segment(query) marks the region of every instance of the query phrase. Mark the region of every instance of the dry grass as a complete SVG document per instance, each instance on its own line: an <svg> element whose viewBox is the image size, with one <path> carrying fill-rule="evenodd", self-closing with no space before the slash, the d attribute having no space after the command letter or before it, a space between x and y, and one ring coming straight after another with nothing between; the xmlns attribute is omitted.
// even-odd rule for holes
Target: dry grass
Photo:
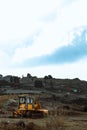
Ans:
<svg viewBox="0 0 87 130"><path fill-rule="evenodd" d="M24 121L20 121L16 123L12 124L14 123L9 123L4 121L0 123L0 130L50 130L48 129L53 130L59 130L61 127L61 130L64 130L64 122L63 118L59 118L61 119L52 117L51 116L50 120L48 120L45 124L45 126L41 126L34 124L36 123L31 122L27 124L26 125Z"/></svg>
<svg viewBox="0 0 87 130"><path fill-rule="evenodd" d="M53 108L49 106L50 109L48 117L41 120L42 119L35 119L37 120L31 119L22 119L16 120L13 122L4 121L0 123L0 130L87 130L87 126L86 123L87 123L86 121L76 120L77 119L75 118L75 120L71 120L71 117L76 117L79 118L80 117L83 115L83 116L87 116L87 112L86 114L80 111L76 111L72 109L65 109L56 107L52 109L50 108ZM17 99L17 95L2 95L4 96L0 96L0 105L2 108L2 105L8 101L8 100L12 98L13 99ZM54 105L54 106L58 106L56 105L58 104ZM67 116L68 118L68 119L66 118Z"/></svg>
<svg viewBox="0 0 87 130"><path fill-rule="evenodd" d="M59 129L64 130L65 130L64 125L64 121L63 117L51 117L49 121L47 122L46 123L46 130L50 130L48 129L53 130L61 130Z"/></svg>
<svg viewBox="0 0 87 130"><path fill-rule="evenodd" d="M66 110L68 109L64 109L60 108L62 109L52 109L49 111L49 115L54 116L74 116L85 115L86 113L81 111L71 110L73 109Z"/></svg>
<svg viewBox="0 0 87 130"><path fill-rule="evenodd" d="M26 119L28 120L24 119L21 119L14 122L11 122L7 120L7 122L5 121L1 122L0 125L0 130L87 130L87 122L84 120L85 121L81 120L76 120L76 118L72 118L75 120L71 120L71 116L67 116L69 118L66 118L66 116L50 116L49 117L42 120L43 122L44 120L44 123L40 125L40 123L41 119L35 119L37 120L33 119Z"/></svg>
<svg viewBox="0 0 87 130"><path fill-rule="evenodd" d="M17 99L17 95L0 95L0 110L3 106L3 104L4 104L10 99Z"/></svg>

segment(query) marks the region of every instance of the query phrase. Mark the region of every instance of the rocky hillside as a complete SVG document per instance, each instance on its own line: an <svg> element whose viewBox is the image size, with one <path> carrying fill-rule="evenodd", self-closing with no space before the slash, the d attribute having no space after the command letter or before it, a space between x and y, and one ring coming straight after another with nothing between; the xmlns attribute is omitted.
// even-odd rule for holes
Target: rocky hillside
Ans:
<svg viewBox="0 0 87 130"><path fill-rule="evenodd" d="M42 91L48 91L56 93L68 94L73 93L71 94L76 94L76 93L81 95L82 93L82 95L85 94L86 96L87 90L87 81L83 81L77 78L73 79L58 79L54 78L50 75L46 76L42 78L37 78L35 75L34 77L29 74L25 77L20 78L18 77L12 77L11 75L11 79L7 81L5 78L2 78L2 80L0 80L0 91L1 95L3 93L12 93L13 91L14 90L20 93L22 92L22 90L26 92L26 90L31 90L35 91L33 90ZM15 79L17 80L12 80Z"/></svg>

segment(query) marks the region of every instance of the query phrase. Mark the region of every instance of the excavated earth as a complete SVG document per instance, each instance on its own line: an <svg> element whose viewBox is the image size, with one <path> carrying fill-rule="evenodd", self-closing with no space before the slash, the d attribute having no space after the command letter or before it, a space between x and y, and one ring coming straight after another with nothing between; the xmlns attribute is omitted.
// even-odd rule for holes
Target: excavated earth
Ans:
<svg viewBox="0 0 87 130"><path fill-rule="evenodd" d="M58 79L54 79L46 80L40 79L38 80L42 80L43 81L41 82L46 84L40 87L36 86L35 87L33 83L29 86L28 84L30 83L24 84L13 85L9 84L0 84L0 126L4 126L9 125L16 125L19 123L19 125L23 124L23 123L26 125L30 123L34 125L32 126L36 125L45 127L47 124L48 122L48 125L50 128L49 123L52 119L53 121L56 126L61 120L61 128L63 125L63 129L66 128L66 130L87 130L87 82L85 81L81 81L78 79L69 80L69 79L62 80ZM43 108L48 109L49 112L47 117L40 119L22 118L12 118L12 114L18 107L18 95L22 95L21 94L29 95L32 96L38 100ZM0 128L0 130L2 130L1 127ZM56 122L54 122L55 119ZM20 123L20 122L24 122L22 123ZM55 124L56 123L57 121L57 124Z"/></svg>

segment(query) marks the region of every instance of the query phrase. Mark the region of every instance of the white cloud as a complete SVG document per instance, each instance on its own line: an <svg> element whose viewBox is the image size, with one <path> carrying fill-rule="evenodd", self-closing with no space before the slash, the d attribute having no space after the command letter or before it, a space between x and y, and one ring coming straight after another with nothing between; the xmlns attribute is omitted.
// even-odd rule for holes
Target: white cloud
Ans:
<svg viewBox="0 0 87 130"><path fill-rule="evenodd" d="M59 1L59 2L56 0L49 0L51 1L43 0L45 1L37 0L19 0L2 0L4 1L0 1L0 37L0 42L4 42L2 43L5 44L8 42L13 42L15 40L23 40L27 37L34 33L35 31L39 29L41 25L42 25L40 21L39 22L40 17L44 16L48 13L54 10L57 5L61 3L60 0Z"/></svg>
<svg viewBox="0 0 87 130"><path fill-rule="evenodd" d="M24 60L34 57L35 57L52 53L55 49L64 45L70 44L73 38L74 38L72 30L74 30L74 29L84 25L87 25L87 18L85 14L86 14L86 9L87 11L86 5L86 1L84 0L76 0L78 1L71 2L71 5L69 2L69 5L64 5L63 3L64 1L57 3L57 1L51 1L51 5L50 2L43 1L45 2L41 3L40 2L41 12L38 8L39 18L42 17L47 14L48 14L53 11L55 11L56 14L57 12L56 18L52 21L46 22L45 23L43 19L43 22L39 19L39 21L38 21L41 26L38 26L41 28L37 28L41 30L38 36L36 37L31 46L30 45L25 48L24 47L18 48L15 51L15 53L13 57L13 63L25 61ZM20 56L22 52L23 56ZM46 8L44 12L44 10L45 6ZM36 15L36 14L37 13L33 14ZM42 7L43 4L43 9ZM69 34L68 36L66 35ZM48 6L48 10L47 8Z"/></svg>
<svg viewBox="0 0 87 130"><path fill-rule="evenodd" d="M87 1L85 0L70 0L72 1L66 0L16 0L4 0L2 1L0 0L0 59L1 57L0 63L0 67L4 65L4 66L9 65L13 65L18 63L23 62L28 59L31 58L35 57L52 53L57 48L66 45L71 44L71 42L74 37L73 30L81 26L83 26L87 25L87 19L86 15L87 9L86 4L87 6ZM37 72L36 69L39 71L42 69L48 73L53 70L52 74L54 74L54 69L52 68L55 68L59 70L57 67L53 66L54 67L49 67L50 69L43 67L41 69L37 68L35 68L35 72ZM33 37L33 41L32 44L29 44L25 45L26 38L27 39L31 37ZM55 16L55 17L48 18L50 19L46 21L47 16L51 15L51 14ZM18 67L18 70L14 72L20 71L22 73L23 67L21 71ZM14 51L12 55L10 55L10 51ZM63 66L57 66L62 70ZM10 69L10 73L15 71ZM37 36L36 34L39 30L39 34ZM68 69L68 65L67 64L66 70ZM78 72L81 71L79 67ZM28 71L28 70L23 69L24 71ZM63 76L63 72L62 74L59 76ZM78 32L80 36L80 31ZM82 63L83 67L85 67ZM68 74L70 74L69 71ZM71 75L74 76L74 75L75 74ZM76 67L77 69L77 64ZM49 71L46 70L48 69ZM68 76L67 74L66 77Z"/></svg>
<svg viewBox="0 0 87 130"><path fill-rule="evenodd" d="M43 47L43 52L42 49L42 40L37 40L40 38L45 39L44 32L44 26L46 29L46 23L40 19L51 13L59 6L60 6L63 0L62 1L60 0L59 1L55 0L49 0L51 1L43 0L45 1L37 0L38 1L34 0L30 1L31 0L14 0L16 1L8 0L2 0L4 1L0 1L0 46L4 52L4 48L9 54L8 47L9 45L9 50L12 49L13 49L13 53L14 51L15 53L13 57L13 61L21 61L27 58L40 55L40 53L38 53L38 47L40 51L42 55L43 54L45 49L44 49ZM30 38L32 35L38 32L38 30L40 30L42 31L38 39L38 37L37 37L33 44L33 46L28 46L25 48L23 41L26 41L26 39ZM44 46L45 48L45 44L46 46L47 44L49 49L49 44L46 42L47 38L46 39L44 43ZM24 56L21 57L21 52L23 52ZM26 53L27 50L30 53ZM36 52L36 54L31 53L34 52ZM46 53L48 50L48 49L45 50L47 50ZM7 47L7 51L6 49Z"/></svg>
<svg viewBox="0 0 87 130"><path fill-rule="evenodd" d="M9 60L9 56L4 51L0 50L0 70L2 70L2 68L4 68L6 66L7 67L9 65L10 62ZM8 62L9 61L9 62Z"/></svg>

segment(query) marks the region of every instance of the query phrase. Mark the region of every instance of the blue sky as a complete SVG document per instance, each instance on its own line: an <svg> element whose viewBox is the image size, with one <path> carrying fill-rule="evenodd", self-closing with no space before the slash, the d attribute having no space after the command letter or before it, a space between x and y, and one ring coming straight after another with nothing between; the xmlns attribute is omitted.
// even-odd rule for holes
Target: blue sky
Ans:
<svg viewBox="0 0 87 130"><path fill-rule="evenodd" d="M86 70L87 62L87 19L86 15L87 9L86 4L87 6L87 1L85 0L31 0L7 0L0 1L0 60L0 73L4 75L8 75L9 74L21 76L23 75L27 76L27 73L31 73L31 75L36 75L39 77L43 77L46 75L51 74L53 77L58 78L79 78L82 80L87 80L87 74Z"/></svg>

